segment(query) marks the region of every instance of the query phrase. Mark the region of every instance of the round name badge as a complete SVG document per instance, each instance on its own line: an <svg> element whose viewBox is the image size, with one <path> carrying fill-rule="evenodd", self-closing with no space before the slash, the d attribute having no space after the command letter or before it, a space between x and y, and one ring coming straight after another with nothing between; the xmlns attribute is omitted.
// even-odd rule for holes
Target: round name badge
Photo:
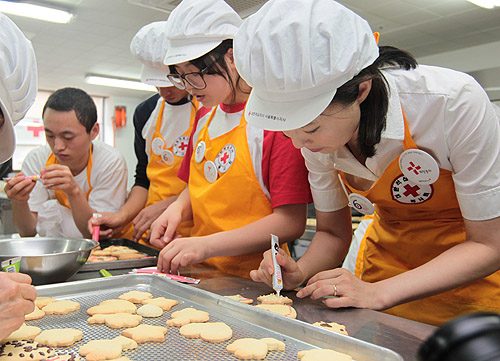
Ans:
<svg viewBox="0 0 500 361"><path fill-rule="evenodd" d="M173 154L179 157L184 157L186 153L188 147L189 137L187 136L179 136L175 141L173 145Z"/></svg>
<svg viewBox="0 0 500 361"><path fill-rule="evenodd" d="M218 174L215 163L211 161L207 161L204 165L204 175L208 182L213 183L217 180Z"/></svg>
<svg viewBox="0 0 500 361"><path fill-rule="evenodd" d="M162 138L156 137L158 138L154 138L152 142L152 149L153 153L159 156L162 154L163 148L165 144L164 140Z"/></svg>
<svg viewBox="0 0 500 361"><path fill-rule="evenodd" d="M374 213L375 209L371 201L367 198L359 194L355 193L351 193L348 197L350 206L355 209L360 213L366 215L370 215Z"/></svg>
<svg viewBox="0 0 500 361"><path fill-rule="evenodd" d="M232 144L226 144L221 150L218 154L214 161L216 165L219 172L224 173L229 169L234 162L235 158L236 152L235 146Z"/></svg>
<svg viewBox="0 0 500 361"><path fill-rule="evenodd" d="M204 159L206 149L206 145L204 141L200 141L197 146L195 150L195 160L198 164L199 163Z"/></svg>
<svg viewBox="0 0 500 361"><path fill-rule="evenodd" d="M161 158L164 163L170 166L174 164L175 160L174 155L170 150L164 150L161 154Z"/></svg>
<svg viewBox="0 0 500 361"><path fill-rule="evenodd" d="M401 154L399 160L399 166L402 172L408 179L417 184L433 184L439 177L439 166L435 159L428 153L419 149L408 149Z"/></svg>

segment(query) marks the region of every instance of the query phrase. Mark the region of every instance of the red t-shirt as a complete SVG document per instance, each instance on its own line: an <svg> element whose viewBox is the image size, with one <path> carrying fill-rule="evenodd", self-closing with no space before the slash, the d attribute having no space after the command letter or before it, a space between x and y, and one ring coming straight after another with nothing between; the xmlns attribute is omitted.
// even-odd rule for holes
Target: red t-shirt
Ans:
<svg viewBox="0 0 500 361"><path fill-rule="evenodd" d="M262 146L257 151L261 152L262 156L261 168L263 181L269 192L271 205L273 208L284 205L291 204L308 203L312 202L312 198L308 181L308 173L304 159L299 149L295 148L290 139L286 138L282 132L264 131L263 136ZM210 115L212 108L201 107L197 113L194 127L190 137L188 149L178 173L178 177L187 183L189 179L190 163L194 147L193 142L193 137L201 119L205 125L206 120ZM222 111L226 113L239 113L242 117L245 103L228 106L221 104L217 111Z"/></svg>

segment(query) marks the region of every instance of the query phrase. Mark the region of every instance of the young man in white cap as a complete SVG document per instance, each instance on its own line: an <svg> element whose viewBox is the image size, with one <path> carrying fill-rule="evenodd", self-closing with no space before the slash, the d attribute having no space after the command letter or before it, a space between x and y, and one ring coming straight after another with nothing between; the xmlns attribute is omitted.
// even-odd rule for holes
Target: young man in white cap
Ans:
<svg viewBox="0 0 500 361"><path fill-rule="evenodd" d="M294 240L303 234L305 228L307 204L310 200L309 186L303 157L282 134L264 131L246 124L244 108L250 89L236 71L233 58L232 39L241 23L241 17L223 0L184 0L174 10L167 21L168 46L165 63L170 65L169 79L177 86L188 91L204 105L198 112L199 120L190 140L190 149L194 156L185 159L178 175L188 183L188 187L151 226L151 242L162 249L158 262L158 268L163 271L173 271L192 263L199 263L238 276L248 278L250 271L260 263L263 251L270 248L271 233L278 236L283 248L288 250L286 243ZM174 231L181 220L192 220L194 224L191 236L174 239Z"/></svg>
<svg viewBox="0 0 500 361"><path fill-rule="evenodd" d="M356 14L332 0L275 0L269 2L244 22L235 38L235 63L242 76L253 88L246 109L248 122L257 126L285 133L303 153L308 167L317 218L317 232L304 256L297 263L281 253L277 260L282 265L285 289L293 289L308 281L307 286L297 293L298 297L325 298L324 303L330 307L357 307L381 310L400 316L436 325L462 314L478 311L500 311L500 127L493 108L485 92L470 76L448 69L417 65L415 59L404 51L390 47L378 47L367 22ZM366 231L357 258L355 274L341 268L332 269L341 263L348 250L352 234L348 204L366 214L374 213L374 219ZM267 253L260 268L251 274L254 280L268 283L272 272L270 257Z"/></svg>
<svg viewBox="0 0 500 361"><path fill-rule="evenodd" d="M151 23L141 28L131 41L130 48L132 54L142 63L141 76L142 82L157 87L159 93L149 98L137 106L134 115L135 138L134 144L137 161L134 185L124 206L116 213L103 213L102 217L90 219L90 226L97 224L104 225L101 236L109 237L118 231L118 237L130 239L148 244L149 235L148 231L153 221L170 205L185 188L186 184L176 176L185 155L191 131L193 127L198 104L197 100L192 100L187 91L178 89L168 79L169 68L162 63L166 53L165 21ZM181 236L189 236L193 222L186 222L179 227L178 231Z"/></svg>
<svg viewBox="0 0 500 361"><path fill-rule="evenodd" d="M28 154L23 162L22 171L7 183L5 190L8 197L12 200L13 222L21 236L58 236L79 238L84 237L88 238L92 235L88 230L88 221L94 212L117 212L124 203L126 195L127 177L127 167L122 154L114 148L95 139L99 133L99 126L95 104L90 96L79 88L62 88L51 94L44 106L42 114L46 139L48 144L34 149ZM29 178L40 174L41 179Z"/></svg>
<svg viewBox="0 0 500 361"><path fill-rule="evenodd" d="M0 37L0 162L4 162L11 157L15 146L15 139L13 126L22 119L35 100L37 89L37 72L35 55L31 43L14 23L0 12L0 27L2 35ZM31 278L26 274L0 272L0 341L19 328L24 321L24 315L33 312L37 291L31 284Z"/></svg>

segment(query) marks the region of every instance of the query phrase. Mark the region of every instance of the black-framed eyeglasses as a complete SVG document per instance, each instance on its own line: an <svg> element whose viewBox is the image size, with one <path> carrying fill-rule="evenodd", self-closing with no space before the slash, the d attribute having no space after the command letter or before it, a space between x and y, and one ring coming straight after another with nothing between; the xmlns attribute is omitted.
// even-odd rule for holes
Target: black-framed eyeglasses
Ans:
<svg viewBox="0 0 500 361"><path fill-rule="evenodd" d="M207 85L205 81L203 76L208 72L210 66L208 66L198 72L193 72L182 74L183 75L177 74L170 74L166 76L171 82L175 86L179 89L184 90L186 89L186 82L194 88L200 90L205 89Z"/></svg>

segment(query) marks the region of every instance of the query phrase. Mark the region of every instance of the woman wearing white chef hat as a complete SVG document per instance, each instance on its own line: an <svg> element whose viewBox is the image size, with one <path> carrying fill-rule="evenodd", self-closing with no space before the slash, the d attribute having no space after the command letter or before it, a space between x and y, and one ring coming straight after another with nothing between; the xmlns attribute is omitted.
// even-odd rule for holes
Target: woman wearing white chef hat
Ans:
<svg viewBox="0 0 500 361"><path fill-rule="evenodd" d="M132 239L147 244L150 233L146 233L155 219L169 206L186 187L186 183L176 176L187 150L189 138L194 124L198 103L197 99L192 99L188 92L177 88L168 79L169 68L163 62L167 49L167 42L165 30L166 21L158 21L143 26L136 34L130 44L131 53L142 63L141 76L142 82L157 87L159 94L154 95L137 106L134 113L134 121L135 135L134 144L137 161L135 182L124 206L116 213L102 213L100 217L89 220L90 229L95 225L106 225L107 229L101 231L101 237L110 237L114 232L116 237ZM185 222L177 229L180 235L189 236L193 222Z"/></svg>
<svg viewBox="0 0 500 361"><path fill-rule="evenodd" d="M302 151L306 160L317 216L317 231L305 255L296 263L284 254L279 257L286 289L292 289L307 281L307 286L298 292L299 297L320 298L335 295L323 301L330 307L358 307L382 310L404 317L437 325L458 315L483 310L500 312L500 136L499 123L484 90L468 75L447 69L418 65L409 54L391 47L378 47L367 22L350 10L331 0L274 0L267 3L256 13L244 21L235 38L235 63L241 75L253 88L245 112L248 123L267 129L284 132ZM366 231L356 262L356 276L342 268L333 268L341 263L348 250L352 234L348 204L367 214L374 211L374 219ZM266 254L260 268L251 274L253 279L270 284L272 270L270 254Z"/></svg>
<svg viewBox="0 0 500 361"><path fill-rule="evenodd" d="M31 43L14 23L0 12L0 145L0 162L4 162L11 157L15 147L15 138L13 126L22 119L35 100L37 89L37 72L35 55ZM0 341L19 328L24 321L24 316L34 310L34 301L37 295L36 289L30 285L32 279L26 274L0 272Z"/></svg>
<svg viewBox="0 0 500 361"><path fill-rule="evenodd" d="M188 183L188 187L178 198L151 226L151 243L163 248L159 256L158 269L175 272L178 268L191 263L201 263L234 275L249 278L249 271L259 266L263 251L270 248L271 233L277 235L286 249L286 242L296 239L304 232L307 207L310 197L305 164L300 152L280 133L269 132L247 125L243 112L250 89L236 71L233 59L232 39L242 21L235 11L222 0L184 0L176 7L167 20L168 49L164 61L170 68L169 79L179 88L188 90L203 106L197 113L198 122L190 140L190 152L194 153L192 157L186 157L178 175ZM180 220L193 219L194 224L191 236L172 240L173 232Z"/></svg>

